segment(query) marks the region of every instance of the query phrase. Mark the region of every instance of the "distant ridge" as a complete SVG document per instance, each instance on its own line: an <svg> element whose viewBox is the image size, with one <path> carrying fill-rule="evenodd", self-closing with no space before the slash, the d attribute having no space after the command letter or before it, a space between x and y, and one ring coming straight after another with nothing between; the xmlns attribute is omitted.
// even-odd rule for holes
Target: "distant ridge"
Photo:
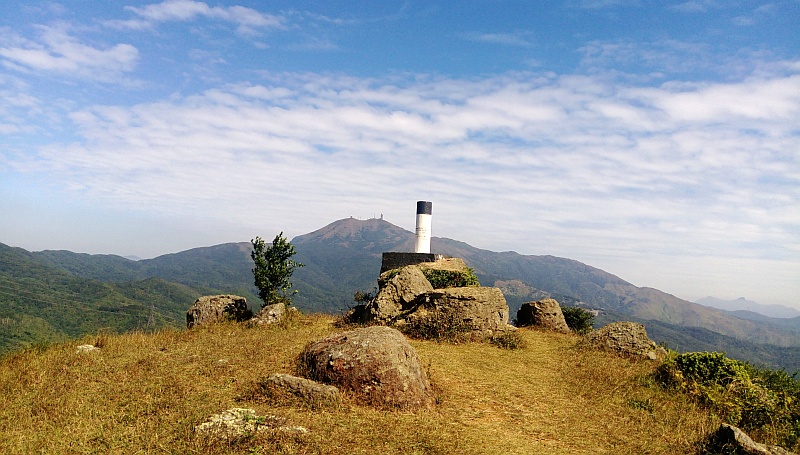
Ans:
<svg viewBox="0 0 800 455"><path fill-rule="evenodd" d="M576 305L599 311L598 324L627 320L644 323L653 339L685 352L710 349L735 352L739 359L794 371L800 369L800 318L777 319L746 311L728 312L680 299L657 289L638 287L610 273L575 260L547 255L523 255L513 252L495 252L478 248L457 240L435 237L431 241L432 252L462 258L473 268L483 286L496 286L503 291L513 316L522 303L547 297L555 298L564 305ZM253 283L249 241L201 247L135 262L119 256L78 254L67 251L47 251L31 253L21 249L7 249L16 264L4 269L0 262L0 274L9 277L6 286L15 289L26 289L32 285L45 298L57 284L50 277L67 274L63 281L76 290L86 286L75 279L95 280L94 288L105 283L131 296L138 315L139 325L146 324L155 298L149 289L165 289L169 294L159 298L155 311L165 311L180 326L185 312L197 294L230 294L244 295L255 309L259 304ZM336 314L354 305L353 296L356 291L370 291L376 286L383 251L408 252L414 249L414 234L383 219L362 220L347 217L291 240L298 252L295 259L304 264L291 278L296 289L295 303L300 310ZM0 315L15 313L2 299L15 298L7 295L0 298ZM15 276L22 269L30 271L26 277ZM32 266L18 267L24 257ZM152 286L148 280L162 280L158 286ZM276 233L253 233L268 238ZM143 287L149 290L143 294L138 289Z"/></svg>
<svg viewBox="0 0 800 455"><path fill-rule="evenodd" d="M566 304L578 304L586 308L602 310L607 315L606 322L624 318L642 321L659 321L673 327L703 328L732 338L758 343L787 347L800 346L800 328L771 319L755 321L681 299L657 289L638 287L610 273L574 260L547 255L523 255L513 252L496 252L480 249L456 240L434 237L431 242L431 252L463 258L475 271L483 285L500 287L504 291L513 315L523 302L549 295ZM414 233L380 219L360 220L349 218L336 221L314 232L297 237L292 241L297 247L299 260L310 265L297 271L295 284L300 288L298 304L309 302L301 296L311 293L329 296L323 303L333 310L352 303L353 290L371 290L380 267L380 254L385 251L413 251ZM680 345L687 349L708 344L702 339L693 345L683 336Z"/></svg>
<svg viewBox="0 0 800 455"><path fill-rule="evenodd" d="M774 318L791 318L800 317L800 310L780 305L764 305L741 297L733 300L724 300L709 296L698 300L695 303L710 307L730 311L747 311Z"/></svg>

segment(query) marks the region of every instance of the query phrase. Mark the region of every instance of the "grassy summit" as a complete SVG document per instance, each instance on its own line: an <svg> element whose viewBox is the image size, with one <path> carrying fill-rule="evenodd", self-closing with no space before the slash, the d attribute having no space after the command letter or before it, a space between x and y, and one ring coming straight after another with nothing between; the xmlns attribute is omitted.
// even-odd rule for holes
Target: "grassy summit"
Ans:
<svg viewBox="0 0 800 455"><path fill-rule="evenodd" d="M685 398L664 391L649 380L656 364L618 358L606 353L576 349L579 337L521 329L526 348L508 351L488 344L451 344L412 340L437 390L439 403L434 410L416 412L380 411L346 400L339 406L313 410L298 404L274 404L253 394L257 380L276 372L293 373L296 358L305 344L338 330L330 316L302 316L283 327L253 328L235 324L218 324L185 331L167 330L151 334L95 335L71 342L30 349L0 358L0 454L50 453L323 453L327 454L460 453L574 454L579 453L690 453L696 442L720 423ZM195 437L194 428L214 414L233 407L255 408L259 413L285 417L290 424L309 428L308 434L263 433L231 443L211 445ZM100 351L78 352L76 346L87 343L99 345Z"/></svg>

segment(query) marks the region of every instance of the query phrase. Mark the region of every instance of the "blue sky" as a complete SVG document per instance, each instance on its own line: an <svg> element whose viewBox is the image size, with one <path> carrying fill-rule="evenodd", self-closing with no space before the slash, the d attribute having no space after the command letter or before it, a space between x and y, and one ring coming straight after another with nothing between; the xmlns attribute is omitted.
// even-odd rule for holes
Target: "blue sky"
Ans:
<svg viewBox="0 0 800 455"><path fill-rule="evenodd" d="M74 2L4 1L0 12L0 242L32 250L55 249L149 257L191 248L286 233L291 238L345 217L379 217L413 230L416 200L434 201L433 235L458 239L484 249L569 257L614 273L637 285L654 287L690 300L708 295L800 306L800 26L800 0L635 2L626 0L381 2L132 1L86 1Z"/></svg>

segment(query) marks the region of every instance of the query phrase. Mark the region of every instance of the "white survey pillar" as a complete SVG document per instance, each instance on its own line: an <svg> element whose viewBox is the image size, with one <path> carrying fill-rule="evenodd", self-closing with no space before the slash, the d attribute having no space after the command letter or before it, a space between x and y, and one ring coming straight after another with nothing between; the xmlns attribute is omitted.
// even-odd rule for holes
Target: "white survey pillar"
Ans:
<svg viewBox="0 0 800 455"><path fill-rule="evenodd" d="M432 218L432 202L424 201L417 201L416 220L416 236L415 253L430 253L431 226Z"/></svg>

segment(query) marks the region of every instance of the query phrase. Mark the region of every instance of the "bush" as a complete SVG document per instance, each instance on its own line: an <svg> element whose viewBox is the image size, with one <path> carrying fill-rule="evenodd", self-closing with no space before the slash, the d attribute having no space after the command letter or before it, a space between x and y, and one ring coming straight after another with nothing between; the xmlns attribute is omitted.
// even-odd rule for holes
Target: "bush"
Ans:
<svg viewBox="0 0 800 455"><path fill-rule="evenodd" d="M585 334L592 331L595 317L592 313L581 308L577 307L560 307L569 328L573 331L579 334Z"/></svg>
<svg viewBox="0 0 800 455"><path fill-rule="evenodd" d="M758 368L752 365L725 357L724 353L694 352L679 355L661 365L656 371L655 379L662 386L688 393L728 423L739 427L760 442L779 445L796 450L800 439L800 383L785 372Z"/></svg>
<svg viewBox="0 0 800 455"><path fill-rule="evenodd" d="M454 287L480 286L479 281L472 268L468 268L464 271L432 269L423 268L422 272L431 284L434 289L438 289Z"/></svg>
<svg viewBox="0 0 800 455"><path fill-rule="evenodd" d="M407 325L400 328L403 333L411 338L452 342L455 343L469 341L471 333L473 332L471 325L466 322L456 314L435 311L428 314L424 317L412 319Z"/></svg>
<svg viewBox="0 0 800 455"><path fill-rule="evenodd" d="M724 353L714 352L693 352L679 355L674 359L676 366L681 372L685 380L692 381L703 384L709 384L714 383L726 386L734 381L745 382L749 382L750 378L744 363L736 360L725 357Z"/></svg>

